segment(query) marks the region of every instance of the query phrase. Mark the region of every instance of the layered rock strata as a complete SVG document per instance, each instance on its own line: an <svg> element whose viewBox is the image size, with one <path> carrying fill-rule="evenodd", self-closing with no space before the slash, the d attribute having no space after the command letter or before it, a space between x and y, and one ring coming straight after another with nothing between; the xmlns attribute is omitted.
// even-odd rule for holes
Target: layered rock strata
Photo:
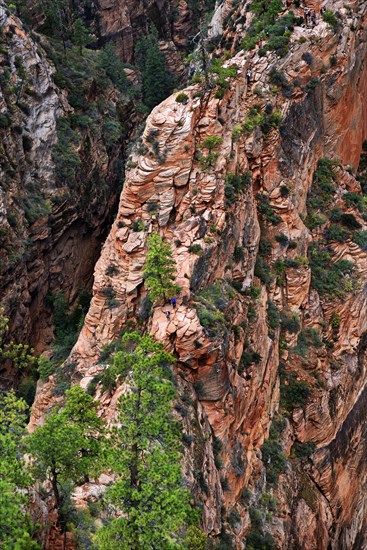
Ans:
<svg viewBox="0 0 367 550"><path fill-rule="evenodd" d="M329 265L347 259L340 277L344 290L333 296L317 290L312 252L330 226L328 218L314 228L304 221L311 212L307 196L318 193L311 183L320 158L340 158L341 164L333 169L333 204L341 215L351 215L363 232L367 226L357 199L347 202L344 196L363 196L359 181L342 166L358 167L366 125L366 4L355 2L343 16L343 30L337 35L322 21L314 29L295 28L289 54L279 62L275 54L239 53L229 61L237 66L237 74L221 99L215 90L203 91L199 85L187 88L188 103L177 103L175 93L150 113L140 142L131 157L117 216L96 266L92 303L70 361L76 365L72 381L86 387L106 366L99 358L103 345L117 339L122 328L140 318L144 326L175 355L179 386L179 401L188 408L183 424L194 443L185 451L184 476L203 508L203 529L214 540L226 531L232 534L235 548L244 548L246 536L254 532L254 509L260 519L259 536L270 534L278 548L324 549L329 548L363 548L367 543L365 531L365 480L366 334L365 295L367 272L366 251L351 238L328 240ZM156 230L172 247L181 293L169 320L165 315L166 305L155 305L149 318L144 312L146 294L143 273L147 250L147 236ZM271 105L271 112L281 112L281 125L266 132L257 127L250 133L235 131L251 114L251 108L258 103ZM266 459L265 443L272 423L279 426L279 413L283 413L282 427L269 440L280 444L288 463L280 468L278 484L270 480L275 454ZM39 384L31 425L38 424L52 399L53 377L47 385ZM306 403L287 408L280 397L289 384L310 389ZM117 394L111 398L97 390L103 416L114 422ZM298 86L278 88L268 79L272 68L283 72L288 83L298 80ZM231 174L243 176L243 190L234 196L228 186ZM212 135L221 138L211 160L204 140ZM303 459L294 450L304 443L313 444ZM272 307L279 311L284 323L272 322ZM108 302L106 288L114 292L113 308ZM249 83L245 75L250 63L254 75ZM306 52L312 54L312 64L304 60ZM347 271L348 261L355 267L352 275ZM284 319L298 321L286 328ZM267 268L277 275L266 279ZM338 63L329 64L332 55ZM233 509L237 520L230 520Z"/></svg>

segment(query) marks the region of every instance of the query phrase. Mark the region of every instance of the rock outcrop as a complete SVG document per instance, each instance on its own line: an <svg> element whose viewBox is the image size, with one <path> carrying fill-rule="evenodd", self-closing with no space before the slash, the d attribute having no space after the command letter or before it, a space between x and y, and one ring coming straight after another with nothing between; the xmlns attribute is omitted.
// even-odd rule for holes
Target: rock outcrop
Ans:
<svg viewBox="0 0 367 550"><path fill-rule="evenodd" d="M343 28L336 35L324 21L312 28L295 27L289 53L280 61L273 52L260 57L258 51L237 53L228 63L238 71L222 95L196 84L184 90L189 99L181 104L174 93L150 113L141 139L132 152L116 219L96 265L92 301L80 337L69 359L75 366L72 381L86 387L105 366L99 359L102 346L117 338L122 328L139 320L178 359L175 368L180 375L179 401L185 393L191 398L183 426L194 442L185 452L184 474L203 510L203 528L212 539L230 531L236 548L245 548L246 535L260 538L271 534L274 547L312 549L362 548L367 544L366 525L365 409L366 405L366 306L367 258L361 239L367 229L361 185L352 173L358 166L367 129L366 5L357 1L341 13ZM155 304L150 315L143 311L147 296L143 275L148 236L155 230L172 246L181 293L169 319L165 315L166 305ZM32 427L38 424L52 398L53 377L48 384L39 386L33 411ZM277 114L268 129L263 122L241 128L259 103L266 114ZM97 392L103 415L113 420L117 394L110 399ZM320 191L315 171L325 157L330 181ZM208 148L206 139L217 136L215 149ZM271 69L283 75L270 81ZM253 73L249 83L245 76L249 65ZM329 161L339 158L338 166Z"/></svg>

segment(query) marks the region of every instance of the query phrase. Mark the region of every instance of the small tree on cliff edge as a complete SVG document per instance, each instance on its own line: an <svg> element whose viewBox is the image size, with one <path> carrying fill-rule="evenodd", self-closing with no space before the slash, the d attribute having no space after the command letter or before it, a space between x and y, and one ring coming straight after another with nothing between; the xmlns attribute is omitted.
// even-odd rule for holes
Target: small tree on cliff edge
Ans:
<svg viewBox="0 0 367 550"><path fill-rule="evenodd" d="M148 250L144 273L145 281L146 285L150 292L150 297L153 302L160 298L168 299L176 295L180 289L178 285L174 283L176 270L176 266L172 256L170 245L168 243L164 243L162 239L157 233L153 233L148 239Z"/></svg>
<svg viewBox="0 0 367 550"><path fill-rule="evenodd" d="M67 503L63 488L71 482L77 483L85 481L86 476L99 474L102 469L103 443L103 421L97 416L97 405L91 396L87 395L81 387L76 385L66 392L66 404L62 410L53 409L46 419L44 426L40 426L27 438L26 445L27 450L33 459L33 468L38 480L48 480L51 484L56 507L58 512L58 522L63 532L65 532L68 518L64 508Z"/></svg>

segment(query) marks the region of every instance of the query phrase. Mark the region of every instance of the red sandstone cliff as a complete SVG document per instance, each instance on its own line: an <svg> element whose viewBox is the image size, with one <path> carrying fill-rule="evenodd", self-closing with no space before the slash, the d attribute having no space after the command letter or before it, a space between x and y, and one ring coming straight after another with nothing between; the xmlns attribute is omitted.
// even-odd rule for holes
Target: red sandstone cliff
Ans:
<svg viewBox="0 0 367 550"><path fill-rule="evenodd" d="M136 322L146 293L143 276L147 237L154 229L171 245L177 266L177 281L182 289L176 309L168 321L159 305L145 323L149 331L175 355L180 376L180 396L188 394L192 403L183 424L195 442L187 449L183 471L203 509L203 529L212 537L218 537L223 527L233 534L236 548L243 548L257 509L263 533L271 533L279 548L325 549L363 548L367 543L365 532L366 514L365 412L366 402L366 306L367 257L364 249L350 238L328 241L330 264L344 259L354 263L354 275L343 280L343 293L331 297L318 292L311 283L310 252L331 223L311 229L305 225L307 192L318 193L310 184L320 158L339 158L344 166L336 167L333 205L356 219L362 232L367 229L361 210L343 198L345 194L362 195L360 184L346 166L357 168L367 127L366 92L366 5L355 1L348 12L342 10L343 28L335 35L324 22L312 29L295 28L289 55L279 61L274 53L261 57L240 52L228 62L239 67L222 99L215 97L217 90L203 91L198 84L187 88L188 104L177 103L175 93L151 112L141 140L149 148L147 137L154 135L165 162L148 153L143 155L133 150L116 218L96 266L92 302L82 332L69 360L76 364L72 380L86 387L105 366L98 361L102 346L117 338L127 321ZM292 384L294 380L306 382L313 392L306 405L289 411L276 437L288 458L277 487L266 481L272 466L260 451L273 419L285 408L280 402L281 386ZM282 123L265 137L259 129L237 138L232 129L247 117L251 107L259 102L281 112ZM204 138L215 135L223 139L215 165L204 171L199 156ZM31 425L37 424L52 400L52 377L48 384L39 384ZM251 173L251 183L230 203L225 188L228 173ZM272 67L283 71L288 82L298 79L300 85L285 94L268 79ZM296 329L270 325L269 302L288 319L300 319ZM219 311L218 322L208 329L200 318L200 303ZM116 396L101 396L97 388L103 414L113 422ZM296 458L293 443L314 442L309 458ZM266 284L260 277L259 261L278 271L278 275ZM202 292L216 283L221 302ZM215 438L221 441L220 468L212 447ZM116 302L110 308L103 289L112 288ZM299 352L300 338L309 338L306 354ZM245 75L250 61L254 79L247 85ZM240 519L230 522L230 512L237 509ZM309 65L301 55L310 52L313 61ZM145 230L136 230L136 220L144 222ZM313 76L319 79L314 86L307 86ZM108 275L110 266L116 266L115 275ZM251 355L244 366L244 351ZM330 56L336 57L337 64L330 64ZM200 473L206 484L197 482Z"/></svg>

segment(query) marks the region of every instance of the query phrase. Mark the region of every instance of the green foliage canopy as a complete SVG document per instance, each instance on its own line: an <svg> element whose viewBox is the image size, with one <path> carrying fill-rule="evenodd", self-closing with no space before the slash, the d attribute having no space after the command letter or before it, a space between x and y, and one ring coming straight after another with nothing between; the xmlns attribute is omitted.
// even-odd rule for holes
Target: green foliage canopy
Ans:
<svg viewBox="0 0 367 550"><path fill-rule="evenodd" d="M76 385L66 392L66 404L62 410L53 409L46 419L44 426L39 426L28 438L26 444L28 452L33 458L33 467L38 480L50 480L59 515L59 524L64 530L66 525L66 518L63 511L64 498L61 491L63 484L72 481L76 483L89 475L97 475L103 468L103 447L102 443L103 423L97 414L97 405L93 400L80 386Z"/></svg>
<svg viewBox="0 0 367 550"><path fill-rule="evenodd" d="M165 64L165 60L163 55L159 48L157 32L151 32L148 36L144 37L137 42L135 50L135 57L136 63L141 73L143 82L143 99L145 104L151 109L165 99L169 94L173 86L173 81L172 77L168 72Z"/></svg>
<svg viewBox="0 0 367 550"><path fill-rule="evenodd" d="M112 438L113 445L110 458L111 469L119 474L118 480L107 493L110 503L122 512L121 516L110 521L98 534L98 546L100 550L138 550L151 548L158 549L178 548L178 534L189 512L188 493L182 486L182 476L180 462L180 431L179 426L172 413L175 390L169 365L175 360L172 355L165 352L161 344L154 341L149 335L141 336L136 333L125 334L121 341L125 350L120 356L121 366L126 372L129 389L119 400L119 427L115 429Z"/></svg>
<svg viewBox="0 0 367 550"><path fill-rule="evenodd" d="M176 268L172 255L171 249L169 243L164 243L162 239L157 233L153 233L148 239L148 252L144 271L145 283L150 292L150 297L153 302L160 298L168 299L176 295L179 291L181 287L174 283Z"/></svg>
<svg viewBox="0 0 367 550"><path fill-rule="evenodd" d="M21 441L25 430L27 406L23 400L16 398L15 393L12 391L7 393L0 393L0 548L15 548L19 550L35 550L39 548L38 544L32 540L33 527L28 514L24 511L29 501L27 490L31 482L31 478L21 457Z"/></svg>

